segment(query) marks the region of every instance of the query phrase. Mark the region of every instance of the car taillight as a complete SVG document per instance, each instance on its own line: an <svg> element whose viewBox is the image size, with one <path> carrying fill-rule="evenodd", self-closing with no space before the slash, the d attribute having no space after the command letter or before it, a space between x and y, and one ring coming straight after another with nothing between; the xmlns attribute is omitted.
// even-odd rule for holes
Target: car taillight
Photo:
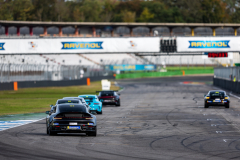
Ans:
<svg viewBox="0 0 240 160"><path fill-rule="evenodd" d="M209 99L211 97L206 97L206 99Z"/></svg>
<svg viewBox="0 0 240 160"><path fill-rule="evenodd" d="M63 118L54 117L54 119L61 119Z"/></svg>
<svg viewBox="0 0 240 160"><path fill-rule="evenodd" d="M94 103L94 105L98 105L100 103Z"/></svg>
<svg viewBox="0 0 240 160"><path fill-rule="evenodd" d="M225 99L228 99L228 97L225 97Z"/></svg>

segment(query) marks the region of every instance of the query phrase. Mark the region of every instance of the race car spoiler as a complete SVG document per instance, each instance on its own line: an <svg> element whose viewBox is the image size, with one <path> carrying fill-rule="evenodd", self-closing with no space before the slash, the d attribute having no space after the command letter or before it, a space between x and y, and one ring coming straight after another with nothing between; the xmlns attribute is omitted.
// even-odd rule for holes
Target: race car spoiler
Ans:
<svg viewBox="0 0 240 160"><path fill-rule="evenodd" d="M102 90L105 91L113 91L118 92L120 90ZM103 92L101 91L96 91L96 93Z"/></svg>

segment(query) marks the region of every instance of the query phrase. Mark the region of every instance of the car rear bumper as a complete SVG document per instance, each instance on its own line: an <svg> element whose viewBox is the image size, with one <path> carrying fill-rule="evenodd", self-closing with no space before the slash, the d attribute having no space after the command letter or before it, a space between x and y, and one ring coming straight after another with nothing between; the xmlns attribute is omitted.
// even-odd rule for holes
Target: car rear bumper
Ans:
<svg viewBox="0 0 240 160"><path fill-rule="evenodd" d="M90 126L92 127L86 126L81 126L81 129L73 129L75 130L71 129L67 129L67 126L62 126L58 127L51 127L51 132L64 133L80 133L95 132L96 130L96 126Z"/></svg>
<svg viewBox="0 0 240 160"><path fill-rule="evenodd" d="M102 102L103 105L114 105L118 103L119 102Z"/></svg>
<svg viewBox="0 0 240 160"><path fill-rule="evenodd" d="M205 104L211 106L224 106L229 104L230 102L229 101L217 102L209 101L205 101Z"/></svg>

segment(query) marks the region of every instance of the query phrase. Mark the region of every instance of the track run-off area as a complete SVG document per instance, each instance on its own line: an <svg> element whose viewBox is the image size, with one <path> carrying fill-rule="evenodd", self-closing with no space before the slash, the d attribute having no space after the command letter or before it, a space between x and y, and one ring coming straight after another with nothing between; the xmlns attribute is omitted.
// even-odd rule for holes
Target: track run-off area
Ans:
<svg viewBox="0 0 240 160"><path fill-rule="evenodd" d="M175 77L146 79L122 80L117 83L125 88L121 93L121 106L103 106L103 115L97 115L98 131L97 137L90 137L83 134L59 134L55 136L50 136L46 134L46 121L42 120L6 130L0 131L0 159L83 159L116 160L131 159L138 160L142 159L146 160L169 159L218 159L240 159L240 110L239 99L230 95L231 99L230 108L216 107L204 108L203 96L210 90L218 89L211 85L212 80L212 76L188 76L184 77Z"/></svg>

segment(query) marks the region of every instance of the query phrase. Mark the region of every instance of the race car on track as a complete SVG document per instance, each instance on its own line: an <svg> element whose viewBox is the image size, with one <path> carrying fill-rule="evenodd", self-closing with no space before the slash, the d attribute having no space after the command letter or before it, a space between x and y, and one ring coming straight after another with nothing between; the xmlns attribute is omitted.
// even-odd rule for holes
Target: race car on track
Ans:
<svg viewBox="0 0 240 160"><path fill-rule="evenodd" d="M226 93L225 91L219 90L212 90L210 91L209 91L207 95L204 95L204 107L207 108L210 106L225 106L225 108L229 108L230 106L230 98Z"/></svg>
<svg viewBox="0 0 240 160"><path fill-rule="evenodd" d="M97 134L97 125L96 116L93 115L89 113L84 105L78 104L58 104L56 107L56 111L50 115L49 112L51 111L46 111L46 114L49 114L46 118L46 128L47 134L51 135L55 135L58 133L86 133L86 135L91 136L96 136Z"/></svg>
<svg viewBox="0 0 240 160"><path fill-rule="evenodd" d="M96 95L80 95L77 97L80 97L84 98L86 102L87 102L90 107L90 113L93 113L102 114L102 101L101 103Z"/></svg>
<svg viewBox="0 0 240 160"><path fill-rule="evenodd" d="M59 104L68 104L66 103L71 104L82 104L82 102L80 100L76 99L77 100L73 99L58 99L55 105L50 105L51 108L50 113L52 113L55 109L56 111L56 106Z"/></svg>
<svg viewBox="0 0 240 160"><path fill-rule="evenodd" d="M120 94L115 91L114 91L108 90L110 91L96 91L100 93L99 94L98 97L100 101L101 101L103 105L114 105L118 106L122 105L120 103Z"/></svg>
<svg viewBox="0 0 240 160"><path fill-rule="evenodd" d="M90 107L86 102L84 99L85 98L79 97L63 97L63 99L77 99L81 101L83 105L85 105L88 109L89 113L90 111Z"/></svg>

